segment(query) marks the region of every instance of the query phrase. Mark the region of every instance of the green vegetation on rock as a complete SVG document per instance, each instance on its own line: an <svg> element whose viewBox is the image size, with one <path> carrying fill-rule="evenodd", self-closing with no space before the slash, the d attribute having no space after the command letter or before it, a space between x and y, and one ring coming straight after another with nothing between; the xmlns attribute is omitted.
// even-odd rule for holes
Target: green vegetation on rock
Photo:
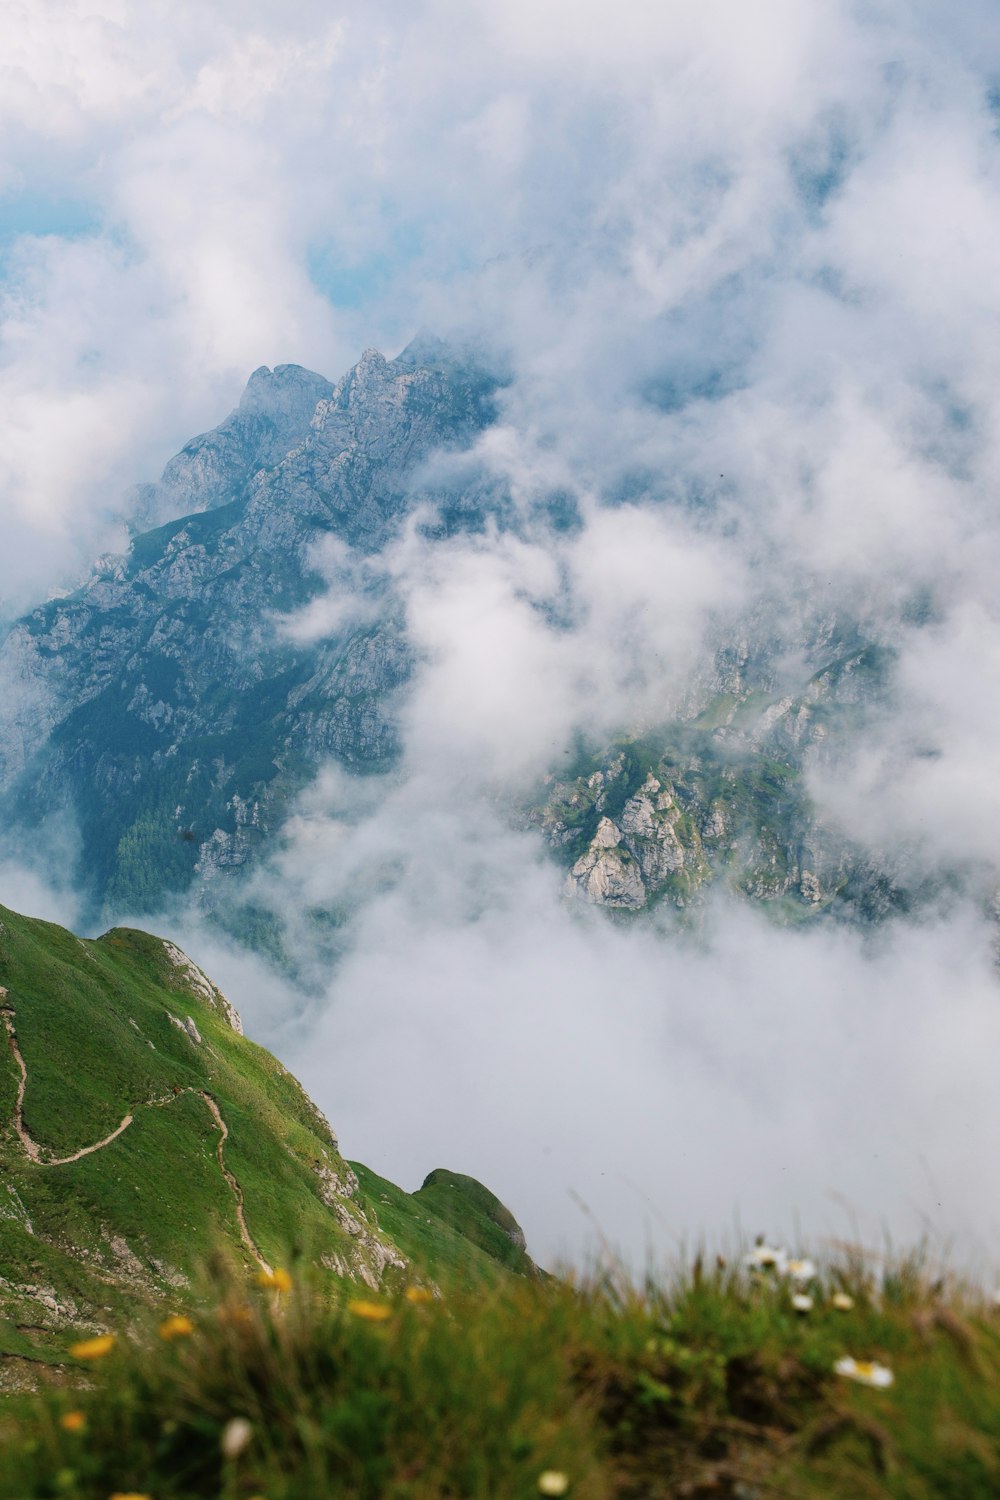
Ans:
<svg viewBox="0 0 1000 1500"><path fill-rule="evenodd" d="M640 735L624 735L590 752L578 747L571 766L539 790L527 820L542 830L559 862L568 868L567 893L607 908L633 913L663 902L685 909L715 882L768 910L781 922L796 921L829 912L862 922L904 908L922 893L907 890L838 831L820 821L809 790L809 768L844 743L883 690L888 655L848 634L822 643L823 665L815 671L800 665L796 682L780 681L766 652L761 660L727 661L728 652L719 651L715 681L726 686L703 700L700 709Z"/></svg>
<svg viewBox="0 0 1000 1500"><path fill-rule="evenodd" d="M420 1188L413 1196L413 1201L449 1225L466 1240L479 1246L494 1260L523 1275L534 1275L536 1269L526 1251L524 1235L512 1214L496 1196L474 1178L437 1168L429 1174Z"/></svg>

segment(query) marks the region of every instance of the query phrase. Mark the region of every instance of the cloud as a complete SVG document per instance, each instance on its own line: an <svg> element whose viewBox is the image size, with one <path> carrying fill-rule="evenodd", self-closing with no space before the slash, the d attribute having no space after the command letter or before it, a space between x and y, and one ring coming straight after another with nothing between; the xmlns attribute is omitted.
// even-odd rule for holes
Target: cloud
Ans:
<svg viewBox="0 0 1000 1500"><path fill-rule="evenodd" d="M696 931L659 921L618 926L591 909L567 906L537 835L513 830L505 817L442 770L437 786L425 772L374 788L331 770L306 797L269 895L292 909L356 898L346 949L325 990L293 1019L246 961L214 950L210 969L232 993L248 996L252 1029L281 1043L282 1055L335 1120L344 1150L412 1189L435 1164L478 1175L515 1208L541 1260L586 1256L597 1222L607 1242L640 1266L646 1253L662 1256L702 1235L717 1244L742 1232L861 1239L871 1247L927 1235L936 1255L987 1266L1000 1215L990 1158L999 1123L989 1071L1000 1028L990 930L970 911L868 935L830 928L809 932L780 930L745 908L720 901ZM203 959L197 932L185 939Z"/></svg>
<svg viewBox="0 0 1000 1500"><path fill-rule="evenodd" d="M980 913L1000 843L990 752L997 739L997 292L991 262L1000 218L996 80L1000 35L991 7L849 3L547 4L380 3L338 18L323 4L52 1L8 6L0 23L0 119L12 167L0 181L13 220L0 282L0 401L7 420L0 590L9 611L68 581L93 553L121 544L121 495L232 406L251 368L297 360L335 377L369 344L395 352L419 325L479 338L511 371L499 421L471 454L429 467L426 487L491 485L509 495L521 529L431 542L418 516L375 565L333 546L316 559L332 587L284 629L305 643L370 614L391 589L420 660L402 715L404 758L393 779L362 784L328 768L303 797L259 886L304 945L312 905L343 910L342 962L320 1001L304 1002L188 919L182 938L299 1066L352 1150L410 1183L438 1161L485 1176L523 1216L544 1257L585 1237L569 1188L632 1253L743 1211L748 1228L841 1223L828 1195L840 1191L869 1226L949 1225L973 1247L998 1227L987 1148L997 1131L983 1059L995 1055L996 990ZM812 767L821 814L889 861L976 870L968 900L932 921L869 941L842 932L780 933L744 911L713 910L697 941L660 924L623 929L561 904L557 874L510 812L574 737L654 724L703 689L713 646L736 629L796 656L806 618L855 618L893 659L888 701L844 756ZM560 531L545 508L561 495L576 519ZM73 232L39 232L61 208Z"/></svg>
<svg viewBox="0 0 1000 1500"><path fill-rule="evenodd" d="M415 526L387 562L405 601L408 639L429 664L404 712L408 758L412 764L444 763L455 771L473 765L482 779L539 777L576 731L598 739L627 723L637 727L661 720L679 700L699 652L709 611L723 602L732 609L741 586L738 571L716 547L676 517L628 505L609 512L595 507L579 534L564 540L526 541L507 533L445 543L426 540Z"/></svg>
<svg viewBox="0 0 1000 1500"><path fill-rule="evenodd" d="M987 899L996 893L1000 803L991 758L1000 728L1000 621L981 601L971 598L957 605L941 623L910 633L903 645L891 712L883 711L858 744L848 746L832 765L814 770L816 794L850 836L892 850L904 850L911 865L926 875L944 867L976 872L976 889Z"/></svg>

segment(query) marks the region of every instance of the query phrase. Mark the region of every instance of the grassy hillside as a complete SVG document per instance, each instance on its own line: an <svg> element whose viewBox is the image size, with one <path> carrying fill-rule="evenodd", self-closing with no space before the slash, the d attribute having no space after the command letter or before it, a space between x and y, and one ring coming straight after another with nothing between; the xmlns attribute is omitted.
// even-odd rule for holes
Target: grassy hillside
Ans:
<svg viewBox="0 0 1000 1500"><path fill-rule="evenodd" d="M526 1252L523 1234L512 1214L488 1189L471 1177L436 1168L416 1193L408 1195L361 1164L351 1162L359 1180L361 1202L370 1205L378 1220L404 1253L430 1275L467 1290L481 1289L496 1280L497 1264L520 1275L532 1277L541 1274ZM469 1254L470 1247L481 1253Z"/></svg>
<svg viewBox="0 0 1000 1500"><path fill-rule="evenodd" d="M526 1252L524 1236L512 1214L487 1188L471 1177L436 1168L426 1178L420 1189L413 1195L414 1201L448 1224L465 1239L480 1247L493 1259L520 1275L532 1275L536 1270Z"/></svg>
<svg viewBox="0 0 1000 1500"><path fill-rule="evenodd" d="M379 1288L427 1277L462 1283L488 1280L500 1271L480 1233L465 1238L460 1222L380 1181L379 1195L392 1198L385 1224L380 1223L381 1202L342 1158L328 1124L280 1062L238 1033L238 1017L214 985L173 946L145 933L118 928L93 941L0 908L0 1347L0 1384L18 1383L28 1361L61 1365L67 1344L84 1331L127 1324L142 1304L185 1303L202 1268L220 1256L249 1274L293 1261L308 1265L331 1293L346 1279Z"/></svg>
<svg viewBox="0 0 1000 1500"><path fill-rule="evenodd" d="M349 1296L333 1303L301 1281L282 1294L220 1284L203 1286L200 1309L188 1325L147 1323L98 1348L79 1350L77 1384L35 1399L0 1405L0 1500L104 1500L116 1496L156 1500L525 1500L540 1494L595 1500L993 1500L1000 1491L1000 1318L967 1293L945 1292L911 1265L872 1276L855 1262L795 1282L781 1275L693 1269L669 1283L636 1288L611 1276L582 1287L543 1278L506 1277L475 1294Z"/></svg>

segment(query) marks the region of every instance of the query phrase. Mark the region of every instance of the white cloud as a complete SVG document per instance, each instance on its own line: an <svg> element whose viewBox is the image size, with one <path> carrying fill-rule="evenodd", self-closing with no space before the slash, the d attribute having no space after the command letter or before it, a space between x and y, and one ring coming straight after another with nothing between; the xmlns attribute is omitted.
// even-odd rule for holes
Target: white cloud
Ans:
<svg viewBox="0 0 1000 1500"><path fill-rule="evenodd" d="M252 117L258 114L266 101L292 88L300 89L303 76L327 71L340 52L344 33L343 22L330 24L319 36L293 41L280 41L255 33L232 37L227 55L207 61L199 68L190 91L174 113L204 110L211 115Z"/></svg>
<svg viewBox="0 0 1000 1500"><path fill-rule="evenodd" d="M836 773L815 777L824 808L854 834L894 856L993 863L1000 833L990 754L997 739L998 293L991 260L1000 227L1000 149L988 92L1000 59L1000 34L990 6L705 3L381 4L339 18L320 2L8 4L0 21L0 126L6 133L5 201L24 223L5 260L0 365L7 467L0 591L23 604L111 541L118 496L231 406L251 368L297 359L335 377L365 345L399 347L414 328L477 329L508 355L515 378L473 461L508 487L522 518L555 489L579 504L582 529L428 543L415 526L383 559L422 654L398 781L362 788L331 771L304 798L264 884L288 912L351 895L350 953L331 988L327 1020L299 1016L287 1039L351 1149L411 1181L437 1160L479 1172L506 1195L548 1254L570 1230L565 1190L578 1187L614 1238L641 1245L645 1207L665 1233L716 1224L740 1201L752 1229L802 1214L822 1224L827 1193L841 1190L871 1222L912 1223L912 1203L975 1241L998 1227L987 1149L997 1127L984 1060L995 1054L996 1003L985 932L968 913L890 935L874 952L847 935L775 933L745 914L718 914L700 950L652 928L627 932L567 914L531 835L512 833L498 813L582 723L595 734L656 721L686 691L709 629L760 599L786 608L792 638L802 601L846 607L899 653L891 705ZM308 641L371 609L372 575L335 549L324 559L332 591L287 628ZM262 973L242 960L235 975L262 1027L271 1024ZM83 207L85 230L38 234L42 208ZM930 631L898 623L918 597L937 621Z"/></svg>
<svg viewBox="0 0 1000 1500"><path fill-rule="evenodd" d="M337 1124L343 1148L410 1189L436 1164L478 1175L515 1208L543 1262L593 1249L595 1219L609 1242L640 1265L648 1248L661 1256L703 1234L718 1243L739 1219L744 1231L857 1238L879 1250L887 1233L905 1241L927 1233L933 1253L987 1266L1000 1215L990 1164L999 1121L989 1071L1000 1031L989 931L969 913L895 928L876 941L842 929L790 933L743 909L719 903L697 935L656 924L615 926L592 910L566 907L536 835L515 831L444 767L424 768L422 774L374 789L332 772L308 795L270 894L292 911L362 893L344 956L319 1003L289 1026L286 1007L243 960L212 952L211 971L233 992L249 996L251 1029L271 1040ZM186 932L184 941L203 959L203 935Z"/></svg>
<svg viewBox="0 0 1000 1500"><path fill-rule="evenodd" d="M912 633L905 642L895 682L896 696L891 712L884 713L858 744L851 745L833 766L814 772L815 790L822 803L853 837L891 850L902 848L920 871L932 872L943 863L953 868L980 867L979 884L986 894L996 883L997 850L1000 845L1000 793L993 767L1000 726L1000 624L994 611L971 599L957 606L940 625Z"/></svg>

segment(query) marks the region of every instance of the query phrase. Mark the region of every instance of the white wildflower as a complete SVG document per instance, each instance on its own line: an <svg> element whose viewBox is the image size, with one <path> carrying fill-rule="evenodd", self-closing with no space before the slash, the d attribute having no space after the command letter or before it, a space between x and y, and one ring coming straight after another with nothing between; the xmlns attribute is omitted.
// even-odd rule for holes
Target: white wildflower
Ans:
<svg viewBox="0 0 1000 1500"><path fill-rule="evenodd" d="M223 1455L229 1459L234 1459L240 1455L250 1443L253 1435L253 1429L251 1424L246 1418L236 1417L229 1420L223 1429L220 1440L220 1445Z"/></svg>
<svg viewBox="0 0 1000 1500"><path fill-rule="evenodd" d="M865 1361L857 1361L848 1355L837 1360L834 1366L835 1373L868 1386L883 1389L889 1388L894 1382L894 1375L890 1369L875 1362Z"/></svg>
<svg viewBox="0 0 1000 1500"><path fill-rule="evenodd" d="M762 1243L755 1246L753 1250L744 1258L744 1264L751 1272L767 1274L773 1272L779 1275L784 1275L788 1261L787 1252L782 1248L773 1247Z"/></svg>

